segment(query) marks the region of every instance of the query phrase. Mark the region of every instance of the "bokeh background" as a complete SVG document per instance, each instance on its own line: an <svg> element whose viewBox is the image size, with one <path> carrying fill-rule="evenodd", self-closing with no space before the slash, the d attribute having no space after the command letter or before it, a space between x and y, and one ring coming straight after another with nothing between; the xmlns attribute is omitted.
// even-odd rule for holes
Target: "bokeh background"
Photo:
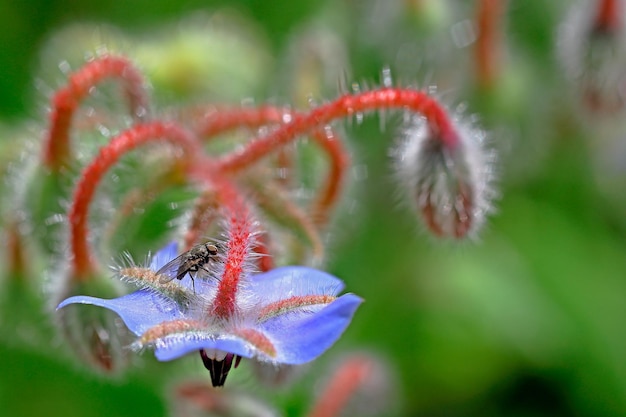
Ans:
<svg viewBox="0 0 626 417"><path fill-rule="evenodd" d="M623 113L591 111L581 104L579 86L568 78L560 59L559 28L575 2L532 0L506 2L498 53L498 69L492 85L482 88L477 81L475 51L475 1L447 0L280 0L180 1L162 0L114 2L45 0L20 2L0 1L0 138L5 150L24 138L24 131L37 135L45 125L46 99L65 79L59 65L66 60L73 69L102 43L137 60L150 78L157 103L267 101L307 108L310 98L318 102L339 95L338 80L377 86L382 68L389 68L397 84L438 87L441 98L452 107L463 102L469 114L476 114L500 153L498 164L500 197L496 212L475 242L441 242L429 236L397 195L388 150L397 138L402 118L398 115L373 115L339 124L348 139L354 162L352 181L331 231L327 269L346 281L348 289L367 299L339 343L286 388L259 386L246 368L233 371L227 388L263 400L284 417L305 415L337 361L348 352L365 352L380 361L388 376L378 395L358 398L364 405L373 398L384 406L378 416L613 416L626 415L626 125ZM176 411L172 385L185 375L209 378L196 357L162 365L145 354L127 374L110 379L87 372L74 362L50 324L45 297L14 297L12 276L3 271L0 347L0 416L161 416ZM1 157L4 171L9 163L10 151ZM28 277L36 288L40 277Z"/></svg>

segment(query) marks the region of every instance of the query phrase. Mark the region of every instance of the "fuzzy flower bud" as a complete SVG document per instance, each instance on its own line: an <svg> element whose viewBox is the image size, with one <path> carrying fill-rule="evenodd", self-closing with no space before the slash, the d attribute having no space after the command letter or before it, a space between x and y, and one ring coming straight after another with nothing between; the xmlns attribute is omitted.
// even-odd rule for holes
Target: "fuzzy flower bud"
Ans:
<svg viewBox="0 0 626 417"><path fill-rule="evenodd" d="M581 90L582 100L591 111L612 112L622 109L626 100L626 32L623 25L625 8L620 0L596 0L574 5L560 28L558 39L558 53L566 74Z"/></svg>
<svg viewBox="0 0 626 417"><path fill-rule="evenodd" d="M393 394L395 390L395 383L387 364L375 355L368 353L355 353L343 358L333 366L328 379L320 384L323 388L318 397L308 417L330 417L348 415L368 416L383 415L389 415L393 404L397 402Z"/></svg>
<svg viewBox="0 0 626 417"><path fill-rule="evenodd" d="M493 166L494 154L486 149L485 144L486 135L483 131L456 118L456 137L444 140L436 127L430 124L423 117L416 117L411 119L403 134L404 138L393 153L398 178L416 210L430 232L438 237L462 238L475 235L483 225L486 215L493 210L492 201L495 194L492 185L494 177Z"/></svg>
<svg viewBox="0 0 626 417"><path fill-rule="evenodd" d="M214 390L207 382L191 381L186 381L176 386L175 391L173 415L180 416L198 416L215 415L255 417L274 417L279 415L276 411L260 400L246 393L232 390Z"/></svg>

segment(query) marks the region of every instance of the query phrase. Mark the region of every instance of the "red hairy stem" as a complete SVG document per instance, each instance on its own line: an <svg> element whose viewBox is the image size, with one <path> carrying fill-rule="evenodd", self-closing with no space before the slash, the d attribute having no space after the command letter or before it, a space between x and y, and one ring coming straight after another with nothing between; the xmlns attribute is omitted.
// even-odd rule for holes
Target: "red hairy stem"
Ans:
<svg viewBox="0 0 626 417"><path fill-rule="evenodd" d="M70 75L66 86L58 91L52 99L52 107L49 118L49 128L44 142L43 161L44 165L52 170L58 170L66 164L70 156L69 131L73 116L80 103L90 92L92 88L106 79L119 79L124 85L124 91L129 103L132 117L139 117L146 112L147 100L147 95L145 91L143 77L130 61L125 58L116 56L104 56L95 59L85 65L79 70Z"/></svg>
<svg viewBox="0 0 626 417"><path fill-rule="evenodd" d="M172 123L153 122L132 127L111 140L106 146L102 147L89 165L83 170L75 190L72 204L69 211L70 233L70 240L72 259L73 276L80 280L87 279L95 270L95 266L88 242L88 210L98 184L104 175L117 161L124 154L142 145L153 142L169 142L179 147L187 158L191 166L194 162L196 157L202 152L200 144L193 134Z"/></svg>
<svg viewBox="0 0 626 417"><path fill-rule="evenodd" d="M446 147L453 149L458 145L459 139L455 128L444 107L426 93L422 91L398 88L383 88L358 94L348 94L340 97L334 101L311 110L305 114L293 117L292 121L279 126L276 130L249 143L244 150L217 159L217 169L225 173L240 170L255 163L298 137L312 130L328 124L334 120L362 112L385 109L398 108L416 112L422 114L429 122L431 129L439 136Z"/></svg>
<svg viewBox="0 0 626 417"><path fill-rule="evenodd" d="M231 130L243 127L252 128L256 128L271 124L279 124L288 122L292 117L293 111L287 108L281 108L269 105L264 105L259 107L239 107L231 108L215 107L204 111L200 119L196 124L195 130L207 140ZM202 112L202 108L196 111Z"/></svg>
<svg viewBox="0 0 626 417"><path fill-rule="evenodd" d="M350 163L349 155L344 147L343 143L335 134L328 125L323 132L317 131L313 138L325 148L331 159L330 171L322 190L314 201L311 209L314 222L320 227L326 224L328 220L330 210L338 200L344 181L346 170Z"/></svg>
<svg viewBox="0 0 626 417"><path fill-rule="evenodd" d="M478 83L481 88L490 89L496 81L500 73L501 57L501 22L504 11L504 0L480 0L477 7L477 18L478 33L475 50L476 74Z"/></svg>
<svg viewBox="0 0 626 417"><path fill-rule="evenodd" d="M308 417L330 417L339 416L360 387L367 381L372 372L373 364L371 360L363 356L356 356L345 361L334 374L310 413Z"/></svg>
<svg viewBox="0 0 626 417"><path fill-rule="evenodd" d="M621 8L624 6L621 4L622 0L598 0L594 22L594 30L605 32L616 32L621 26Z"/></svg>
<svg viewBox="0 0 626 417"><path fill-rule="evenodd" d="M230 318L236 311L236 295L240 279L245 272L246 264L250 252L255 244L253 219L247 204L240 192L228 179L215 169L214 162L205 157L201 162L194 164L192 173L196 179L201 181L214 189L218 201L228 224L227 252L224 264L224 268L213 304L210 308L209 314L213 314L221 318Z"/></svg>
<svg viewBox="0 0 626 417"><path fill-rule="evenodd" d="M253 128L271 124L285 124L293 122L293 118L300 118L305 116L288 109L265 105L257 108L237 108L231 109L215 108L205 114L195 128L199 134L206 138L211 138L232 129L243 127ZM330 162L330 171L312 207L313 218L319 226L326 223L329 211L337 201L342 187L349 162L349 155L341 140L331 127L327 126L322 129L318 129L313 132L313 139L326 153ZM240 164L232 170L238 170L246 168L247 164Z"/></svg>

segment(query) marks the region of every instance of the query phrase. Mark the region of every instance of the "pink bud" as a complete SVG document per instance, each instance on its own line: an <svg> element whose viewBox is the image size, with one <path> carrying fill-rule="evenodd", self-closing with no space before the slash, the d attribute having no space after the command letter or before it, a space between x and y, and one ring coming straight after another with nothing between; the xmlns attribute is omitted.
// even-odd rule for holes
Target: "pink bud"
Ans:
<svg viewBox="0 0 626 417"><path fill-rule="evenodd" d="M455 116L456 138L443 140L438 130L421 117L415 117L410 121L400 145L393 153L398 178L416 211L430 232L438 237L462 238L475 235L483 225L486 215L493 210L492 201L495 194L493 187L495 153L486 148L486 136L484 132L469 123L461 121Z"/></svg>
<svg viewBox="0 0 626 417"><path fill-rule="evenodd" d="M207 381L186 381L178 384L174 390L174 409L172 414L176 416L204 416L208 415L241 416L259 417L276 416L277 412L260 400L246 393L233 390L220 390L213 388Z"/></svg>
<svg viewBox="0 0 626 417"><path fill-rule="evenodd" d="M307 417L333 417L342 415L367 416L392 414L393 404L398 402L394 397L395 387L395 380L386 362L377 356L370 353L353 353L337 362L332 368L328 379L320 384L323 388Z"/></svg>
<svg viewBox="0 0 626 417"><path fill-rule="evenodd" d="M623 109L626 101L626 32L623 25L625 9L621 1L611 0L597 0L574 5L571 9L560 28L557 47L558 54L566 75L578 89L584 103L589 110L605 113L612 113Z"/></svg>

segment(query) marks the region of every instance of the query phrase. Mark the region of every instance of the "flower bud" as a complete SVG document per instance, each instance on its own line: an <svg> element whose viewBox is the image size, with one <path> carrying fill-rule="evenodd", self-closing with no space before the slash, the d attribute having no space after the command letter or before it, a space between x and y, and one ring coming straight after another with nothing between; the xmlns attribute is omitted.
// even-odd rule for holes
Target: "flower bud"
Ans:
<svg viewBox="0 0 626 417"><path fill-rule="evenodd" d="M378 415L389 415L393 404L397 404L397 400L394 396L394 382L387 364L379 358L369 353L355 353L343 358L333 368L328 380L324 381L322 390L311 411L307 416L312 417L325 417L345 415L371 416Z"/></svg>
<svg viewBox="0 0 626 417"><path fill-rule="evenodd" d="M405 190L404 194L408 195L412 204L429 231L438 237L462 238L475 235L483 225L486 215L493 209L492 202L495 193L492 185L494 177L493 166L495 159L494 153L487 150L485 143L486 136L484 132L466 123L455 123L456 135L453 141L443 139L436 128L430 124L422 117L416 117L411 120L400 145L392 154L395 160L397 176Z"/></svg>
<svg viewBox="0 0 626 417"><path fill-rule="evenodd" d="M580 90L584 104L589 110L610 113L623 109L626 99L626 32L624 28L625 8L621 1L601 0L574 5L562 25L559 32L557 50L566 75Z"/></svg>
<svg viewBox="0 0 626 417"><path fill-rule="evenodd" d="M276 411L272 409L266 404L248 394L230 390L217 390L212 387L206 382L189 381L179 384L175 389L175 409L172 414L178 416L195 416L218 415L257 417L271 417L279 415Z"/></svg>

